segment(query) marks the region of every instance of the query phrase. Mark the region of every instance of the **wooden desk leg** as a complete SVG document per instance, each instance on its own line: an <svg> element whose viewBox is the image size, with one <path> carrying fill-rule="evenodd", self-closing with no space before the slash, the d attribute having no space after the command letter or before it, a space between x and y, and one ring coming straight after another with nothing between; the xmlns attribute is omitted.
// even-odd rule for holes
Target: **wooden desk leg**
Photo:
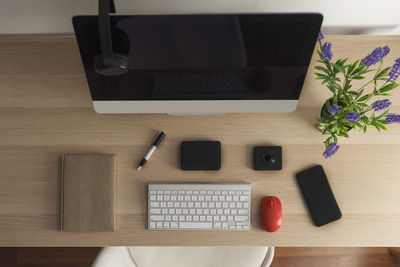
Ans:
<svg viewBox="0 0 400 267"><path fill-rule="evenodd" d="M400 247L396 247L396 248L394 247L390 247L392 248L388 248L388 252L393 255L398 256L400 257Z"/></svg>

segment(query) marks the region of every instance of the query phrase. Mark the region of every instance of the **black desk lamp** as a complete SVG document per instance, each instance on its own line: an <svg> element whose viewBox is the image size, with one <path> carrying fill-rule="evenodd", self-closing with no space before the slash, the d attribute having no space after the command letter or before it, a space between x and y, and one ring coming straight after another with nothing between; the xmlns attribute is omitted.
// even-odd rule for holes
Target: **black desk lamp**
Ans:
<svg viewBox="0 0 400 267"><path fill-rule="evenodd" d="M95 71L99 74L106 76L119 76L124 74L128 72L128 67L129 59L127 55L120 53L114 53L112 43L110 19L110 12L115 14L115 5L113 0L99 0L98 10L99 14L98 15L99 35L101 47L101 54L95 55L94 61Z"/></svg>

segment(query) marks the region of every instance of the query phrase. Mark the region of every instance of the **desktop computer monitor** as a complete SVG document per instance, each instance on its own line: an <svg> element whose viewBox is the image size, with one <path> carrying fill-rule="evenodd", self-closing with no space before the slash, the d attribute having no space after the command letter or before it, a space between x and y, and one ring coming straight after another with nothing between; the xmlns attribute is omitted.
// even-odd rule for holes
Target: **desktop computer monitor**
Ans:
<svg viewBox="0 0 400 267"><path fill-rule="evenodd" d="M120 76L104 76L95 72L94 59L101 51L98 30L98 16L73 16L73 24L94 107L97 113L155 113L188 114L243 113L281 113L295 110L306 75L322 22L322 15L314 13L291 13L287 14L213 14L191 15L114 15L110 16L113 52L126 54L129 59L128 72Z"/></svg>

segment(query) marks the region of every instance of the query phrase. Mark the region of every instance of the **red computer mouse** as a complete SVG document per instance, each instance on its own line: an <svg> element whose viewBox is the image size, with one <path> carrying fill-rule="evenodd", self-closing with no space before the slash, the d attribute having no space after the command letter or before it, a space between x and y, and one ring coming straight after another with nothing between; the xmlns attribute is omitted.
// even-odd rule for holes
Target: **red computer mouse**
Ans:
<svg viewBox="0 0 400 267"><path fill-rule="evenodd" d="M279 229L281 225L282 219L282 206L281 202L278 197L270 196L266 196L268 197L264 197L261 203L261 211L262 223L263 229L269 232L273 232Z"/></svg>

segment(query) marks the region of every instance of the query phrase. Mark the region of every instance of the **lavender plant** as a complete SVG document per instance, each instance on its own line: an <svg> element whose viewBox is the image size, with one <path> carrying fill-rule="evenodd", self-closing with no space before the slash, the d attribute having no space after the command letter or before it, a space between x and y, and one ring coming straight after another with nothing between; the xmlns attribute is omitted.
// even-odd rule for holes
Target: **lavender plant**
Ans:
<svg viewBox="0 0 400 267"><path fill-rule="evenodd" d="M390 51L389 46L377 47L363 59L346 64L349 58L339 59L335 62L331 61L333 56L332 48L332 44L328 42L322 43L324 37L321 32L318 37L319 47L317 50L319 57L319 65L314 67L318 72L315 73L316 79L321 80L324 85L332 92L332 97L327 99L321 112L321 117L314 122L324 135L330 135L324 142L326 148L322 155L326 158L333 156L339 150L338 137L349 137L348 130L355 129L359 129L365 133L369 127L374 127L377 131L387 130L385 124L400 123L400 114L389 113L389 108L391 104L390 99L382 99L371 101L376 97L381 97L390 96L389 92L400 85L395 82L400 74L400 58L396 59L393 66L389 67L383 67L383 59ZM368 72L374 72L374 76L361 86L357 88L352 88L352 82L355 80L364 80Z"/></svg>

